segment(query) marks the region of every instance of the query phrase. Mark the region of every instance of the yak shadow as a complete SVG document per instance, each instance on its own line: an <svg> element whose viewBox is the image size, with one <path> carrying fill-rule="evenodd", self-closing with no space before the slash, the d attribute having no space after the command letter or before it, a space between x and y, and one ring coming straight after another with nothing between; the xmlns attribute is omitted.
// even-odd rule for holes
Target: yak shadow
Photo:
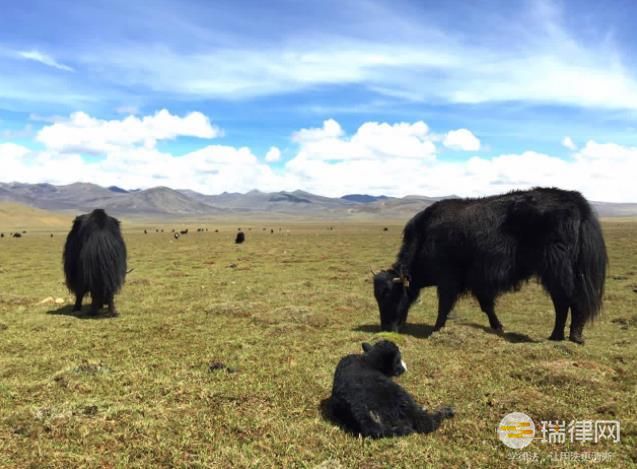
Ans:
<svg viewBox="0 0 637 469"><path fill-rule="evenodd" d="M417 338L429 338L434 331L434 327L429 325L423 324L418 324L408 323L401 328L399 332L401 334L410 335ZM355 331L364 332L368 333L375 334L383 332L378 325L367 324L365 325L361 325L353 329Z"/></svg>
<svg viewBox="0 0 637 469"><path fill-rule="evenodd" d="M101 311L95 315L90 314L89 310L87 309L80 311L73 311L73 305L66 305L56 309L47 311L46 314L53 315L60 315L71 316L76 318L85 320L87 319L91 320L108 319L112 318L117 317L108 313L108 311Z"/></svg>
<svg viewBox="0 0 637 469"><path fill-rule="evenodd" d="M467 326L477 329L480 329L488 333L500 336L505 340L510 343L538 343L543 342L540 340L536 340L525 334L518 333L514 332L509 332L499 333L487 326L482 325L475 323L469 323L465 322L460 324Z"/></svg>

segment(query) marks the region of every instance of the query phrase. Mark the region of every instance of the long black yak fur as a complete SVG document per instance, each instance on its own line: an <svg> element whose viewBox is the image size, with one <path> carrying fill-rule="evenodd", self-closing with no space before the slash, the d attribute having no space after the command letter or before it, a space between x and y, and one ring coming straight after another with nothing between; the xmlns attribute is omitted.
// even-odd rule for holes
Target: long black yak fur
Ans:
<svg viewBox="0 0 637 469"><path fill-rule="evenodd" d="M372 345L363 343L364 354L348 355L341 359L335 371L332 393L328 403L329 415L331 419L349 433L375 438L398 436L414 433L430 433L438 428L442 420L453 416L453 410L449 407L442 407L433 413L429 413L416 403L409 393L391 379L405 372L406 368L398 348L393 342L384 340Z"/></svg>
<svg viewBox="0 0 637 469"><path fill-rule="evenodd" d="M127 271L127 253L125 244L121 234L119 221L107 215L103 209L97 209L92 212L76 217L66 240L63 257L65 277L67 286L76 296L74 311L80 311L84 295L90 292L92 300L91 314L96 314L101 307L106 304L111 315L117 315L113 297L123 285Z"/></svg>
<svg viewBox="0 0 637 469"><path fill-rule="evenodd" d="M461 294L470 293L476 297L492 328L501 332L503 328L494 311L496 298L504 292L517 290L526 279L536 276L553 301L556 317L550 340L563 340L569 308L571 312L570 340L583 344L583 328L585 323L595 318L601 309L607 263L606 249L600 225L590 206L580 193L552 188L536 188L526 191L515 191L502 195L470 199L448 199L437 202L413 217L405 226L402 246L391 269L375 274L374 291L379 306L382 329L397 331L406 321L409 308L423 287L436 286L438 295L438 314L434 329L443 328L448 314Z"/></svg>
<svg viewBox="0 0 637 469"><path fill-rule="evenodd" d="M238 244L240 244L244 242L245 240L245 234L241 231L239 231L236 235L235 239L235 243Z"/></svg>

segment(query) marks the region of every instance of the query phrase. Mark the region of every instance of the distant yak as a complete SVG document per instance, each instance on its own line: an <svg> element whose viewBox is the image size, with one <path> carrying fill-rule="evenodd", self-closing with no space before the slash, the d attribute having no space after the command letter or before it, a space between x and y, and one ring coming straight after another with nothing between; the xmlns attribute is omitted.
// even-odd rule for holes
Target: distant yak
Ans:
<svg viewBox="0 0 637 469"><path fill-rule="evenodd" d="M583 344L583 326L599 313L602 303L607 263L606 249L600 225L589 204L579 193L552 188L536 188L528 191L515 191L502 195L471 199L447 199L435 203L412 218L405 227L402 246L392 268L374 275L374 293L379 306L382 329L396 331L406 322L409 309L423 287L436 286L438 294L438 315L434 329L442 328L458 297L465 293L473 294L488 317L492 329L502 332L503 328L494 311L495 302L500 293L517 290L529 277L536 276L552 299L555 311L555 324L550 340L563 340L567 314L571 310L570 341Z"/></svg>
<svg viewBox="0 0 637 469"><path fill-rule="evenodd" d="M453 417L453 410L449 407L442 407L431 413L425 410L398 384L390 378L400 375L406 371L406 366L395 343L384 340L371 345L363 342L363 354L355 355L348 355L341 359L335 371L331 396L328 402L328 415L336 423L350 433L365 437L378 438L400 436L415 433L430 433L438 428L443 419Z"/></svg>
<svg viewBox="0 0 637 469"><path fill-rule="evenodd" d="M180 233L181 234L183 235L188 234L188 229L183 229L185 230L181 230Z"/></svg>
<svg viewBox="0 0 637 469"><path fill-rule="evenodd" d="M0 238L4 238L4 233L0 233Z"/></svg>
<svg viewBox="0 0 637 469"><path fill-rule="evenodd" d="M15 238L21 238L22 236L22 234L17 232L15 234L14 232L12 236Z"/></svg>
<svg viewBox="0 0 637 469"><path fill-rule="evenodd" d="M176 232L174 234L174 238L177 239L181 238L180 237L180 234Z"/></svg>
<svg viewBox="0 0 637 469"><path fill-rule="evenodd" d="M81 311L83 297L90 292L92 300L91 314L95 315L103 305L107 305L110 314L114 316L118 315L114 302L114 296L121 288L125 280L127 251L120 229L120 224L118 220L107 215L103 209L97 209L92 212L76 217L66 240L63 257L65 277L67 286L77 297L73 311Z"/></svg>
<svg viewBox="0 0 637 469"><path fill-rule="evenodd" d="M235 243L238 244L240 244L244 242L245 240L245 234L241 231L239 231L236 235L235 239Z"/></svg>
<svg viewBox="0 0 637 469"><path fill-rule="evenodd" d="M144 234L147 235L147 231L148 230L144 229Z"/></svg>

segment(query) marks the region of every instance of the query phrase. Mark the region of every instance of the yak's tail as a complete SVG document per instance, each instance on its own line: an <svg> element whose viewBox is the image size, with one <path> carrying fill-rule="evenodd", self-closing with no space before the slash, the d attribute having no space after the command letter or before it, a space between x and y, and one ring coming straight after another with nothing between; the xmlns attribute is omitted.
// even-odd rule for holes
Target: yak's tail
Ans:
<svg viewBox="0 0 637 469"><path fill-rule="evenodd" d="M575 294L575 304L585 322L592 320L599 314L602 306L607 264L608 262L606 249L600 225L592 211L582 222L580 226L579 247L579 254L576 265Z"/></svg>
<svg viewBox="0 0 637 469"><path fill-rule="evenodd" d="M126 249L122 239L105 229L98 229L88 237L85 244L82 248L80 261L82 273L84 277L84 284L90 292L98 294L105 300L112 295L118 292L124 281L126 273Z"/></svg>

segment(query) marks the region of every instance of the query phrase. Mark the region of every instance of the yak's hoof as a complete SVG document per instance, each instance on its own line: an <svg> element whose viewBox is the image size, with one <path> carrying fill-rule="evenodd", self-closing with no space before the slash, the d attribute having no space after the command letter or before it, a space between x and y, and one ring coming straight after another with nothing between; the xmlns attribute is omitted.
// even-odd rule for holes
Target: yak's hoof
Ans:
<svg viewBox="0 0 637 469"><path fill-rule="evenodd" d="M502 325L500 325L496 327L492 327L492 328L497 335L502 336L504 335L504 329Z"/></svg>
<svg viewBox="0 0 637 469"><path fill-rule="evenodd" d="M440 414L442 418L450 418L452 417L456 414L451 406L443 406L438 409L438 413Z"/></svg>
<svg viewBox="0 0 637 469"><path fill-rule="evenodd" d="M553 333L548 339L549 340L556 341L560 341L564 340L564 334L557 334Z"/></svg>
<svg viewBox="0 0 637 469"><path fill-rule="evenodd" d="M569 336L569 340L573 342L578 344L583 345L585 342L584 338L580 335L576 335L572 334Z"/></svg>

